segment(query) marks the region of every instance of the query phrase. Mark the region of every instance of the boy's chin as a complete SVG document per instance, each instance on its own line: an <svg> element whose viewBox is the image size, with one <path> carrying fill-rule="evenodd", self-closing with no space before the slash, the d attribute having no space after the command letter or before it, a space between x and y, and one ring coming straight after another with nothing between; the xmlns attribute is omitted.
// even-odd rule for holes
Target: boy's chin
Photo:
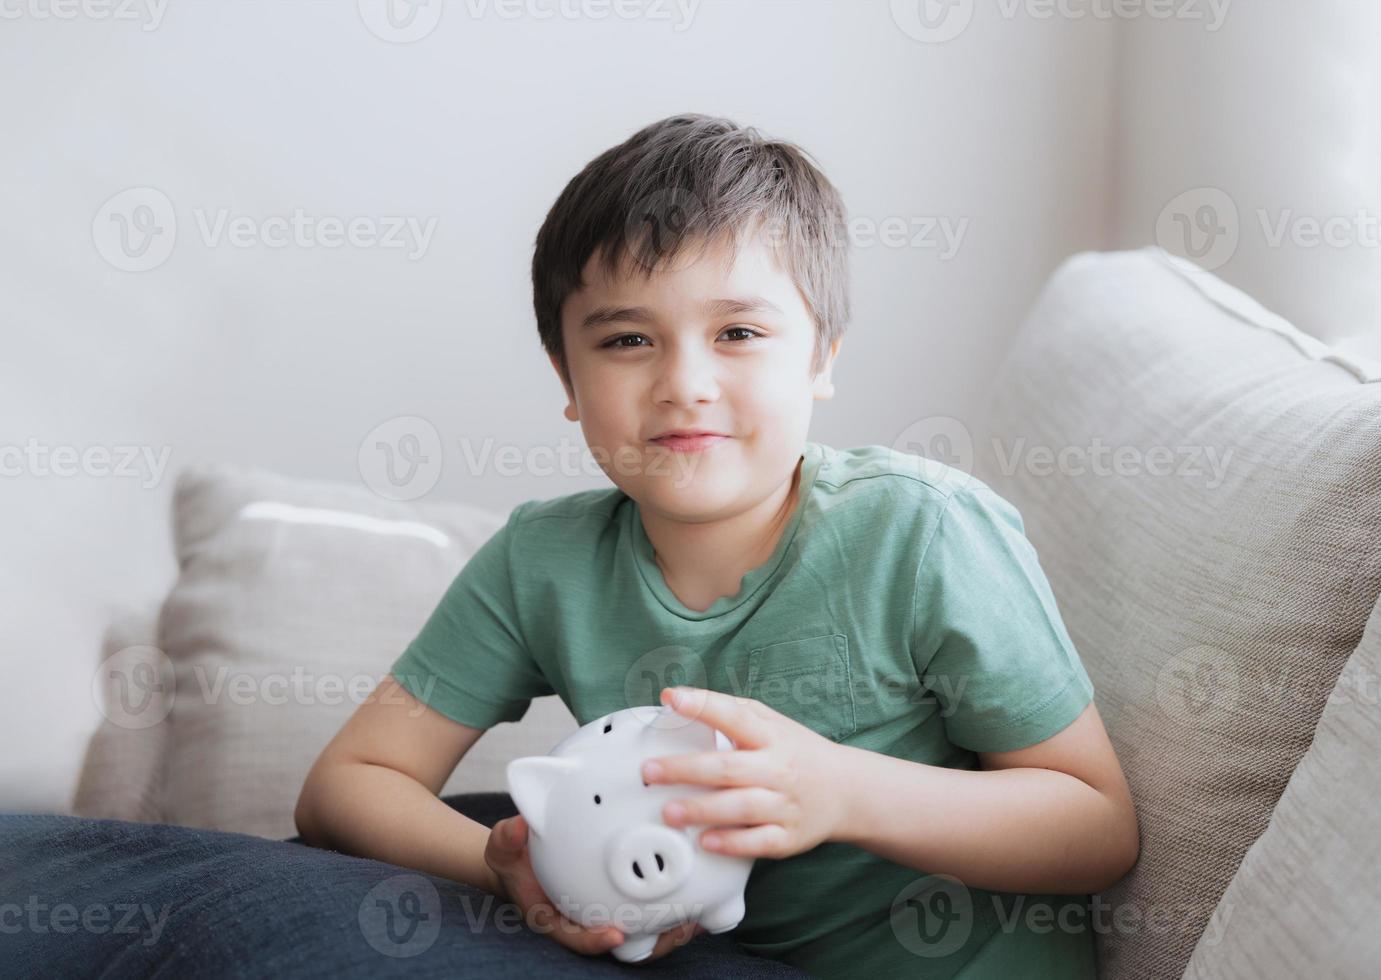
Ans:
<svg viewBox="0 0 1381 980"><path fill-rule="evenodd" d="M715 459L716 452L685 453L673 452L662 449L655 449L645 455L641 471L638 475L638 481L648 492L671 493L685 493L697 489L703 493L725 471L722 462Z"/></svg>
<svg viewBox="0 0 1381 980"><path fill-rule="evenodd" d="M690 522L714 520L733 509L735 495L726 488L717 487L717 482L703 476L689 479L683 476L644 478L637 490L637 501L644 510L652 510L668 518Z"/></svg>

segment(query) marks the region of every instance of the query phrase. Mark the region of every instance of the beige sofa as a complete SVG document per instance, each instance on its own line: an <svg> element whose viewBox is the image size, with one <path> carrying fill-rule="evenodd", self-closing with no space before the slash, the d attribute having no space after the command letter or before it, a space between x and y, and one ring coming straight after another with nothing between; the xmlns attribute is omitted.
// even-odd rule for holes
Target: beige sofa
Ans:
<svg viewBox="0 0 1381 980"><path fill-rule="evenodd" d="M1133 873L1094 901L1102 975L1109 978L1362 976L1381 958L1381 941L1370 925L1381 910L1377 825L1381 761L1381 372L1320 345L1211 276L1155 250L1074 256L1048 282L994 378L990 409L982 419L914 419L896 447L944 454L1017 504L1095 687L1097 703L1129 777L1142 825L1142 853ZM181 474L173 516L181 576L160 609L136 610L112 624L105 647L105 723L92 739L75 806L78 813L290 836L292 805L306 768L355 703L391 662L461 565L504 516L460 505L396 503L355 487L298 480L255 470L207 464ZM556 698L544 698L521 721L486 732L443 792L503 789L502 765L516 755L544 753L576 723Z"/></svg>

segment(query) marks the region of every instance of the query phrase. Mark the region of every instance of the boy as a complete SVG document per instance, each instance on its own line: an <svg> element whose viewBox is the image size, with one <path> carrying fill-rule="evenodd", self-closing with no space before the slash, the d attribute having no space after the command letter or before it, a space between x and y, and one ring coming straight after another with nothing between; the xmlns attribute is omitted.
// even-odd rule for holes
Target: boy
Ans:
<svg viewBox="0 0 1381 980"><path fill-rule="evenodd" d="M521 815L485 829L435 798L466 749L493 723L520 719L532 698L557 692L580 722L657 698L734 738L735 751L662 758L644 780L717 787L662 811L668 825L705 825L701 845L757 858L746 892L747 914L732 936L746 951L787 961L821 977L1095 977L1092 932L1084 915L1087 894L1114 884L1136 861L1139 830L1126 783L1092 700L1093 692L1014 507L981 482L944 465L874 445L842 452L806 439L813 401L833 395L830 375L849 313L843 207L834 188L798 148L716 118L685 114L655 122L589 163L560 194L537 237L532 276L539 335L589 447L617 487L522 503L463 569L371 702L361 706L308 775L296 813L303 839L479 885L528 909L552 909L531 873ZM565 921L552 938L582 953L600 953L623 941L617 929L582 930ZM660 936L654 958L696 934L685 926Z"/></svg>

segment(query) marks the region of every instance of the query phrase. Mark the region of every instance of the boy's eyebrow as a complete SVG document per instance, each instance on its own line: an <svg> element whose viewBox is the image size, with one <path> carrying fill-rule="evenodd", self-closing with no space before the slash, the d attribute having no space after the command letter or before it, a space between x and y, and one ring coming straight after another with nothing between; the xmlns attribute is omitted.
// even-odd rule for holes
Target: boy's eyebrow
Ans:
<svg viewBox="0 0 1381 980"><path fill-rule="evenodd" d="M775 304L761 297L718 299L707 301L702 308L705 316L713 318L748 313L766 312L782 315L783 311ZM608 323L628 321L647 324L656 323L655 313L645 307L629 307L607 306L597 308L582 318L580 330L588 330Z"/></svg>

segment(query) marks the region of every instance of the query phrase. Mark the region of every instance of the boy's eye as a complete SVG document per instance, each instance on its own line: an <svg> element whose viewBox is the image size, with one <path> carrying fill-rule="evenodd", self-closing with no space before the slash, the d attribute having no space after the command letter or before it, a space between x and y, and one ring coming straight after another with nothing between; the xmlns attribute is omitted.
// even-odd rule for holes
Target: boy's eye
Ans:
<svg viewBox="0 0 1381 980"><path fill-rule="evenodd" d="M753 338L763 336L760 332L748 327L739 325L736 325L726 329L725 333L740 331L748 334L748 336L739 338L742 340L748 340Z"/></svg>
<svg viewBox="0 0 1381 980"><path fill-rule="evenodd" d="M621 349L635 349L645 346L642 344L624 344L623 341L638 340L647 340L646 336L639 334L620 334L600 344L600 348ZM736 325L725 329L721 335L739 332L739 336L730 339L737 343L741 343L762 336L761 332L742 325Z"/></svg>
<svg viewBox="0 0 1381 980"><path fill-rule="evenodd" d="M602 348L634 349L635 345L626 345L620 342L630 340L645 340L645 336L638 334L623 334L614 337L600 344L601 349Z"/></svg>

